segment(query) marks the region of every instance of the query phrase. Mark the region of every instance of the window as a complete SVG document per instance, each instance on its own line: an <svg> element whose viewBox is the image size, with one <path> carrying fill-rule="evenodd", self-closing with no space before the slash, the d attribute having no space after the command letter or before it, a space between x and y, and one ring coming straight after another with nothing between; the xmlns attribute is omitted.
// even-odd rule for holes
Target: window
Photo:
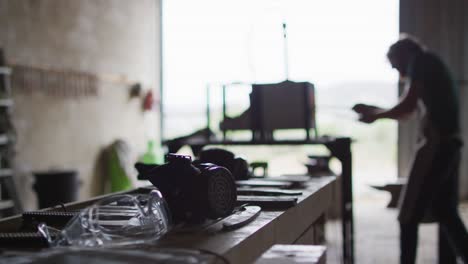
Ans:
<svg viewBox="0 0 468 264"><path fill-rule="evenodd" d="M205 126L206 86L217 87L221 84L236 82L249 83L280 82L288 76L292 81L309 81L315 84L317 97L317 114L319 133L324 134L350 136L357 140L353 145L355 179L364 182L378 178L383 179L396 178L396 123L381 121L371 126L358 123L350 108L359 102L389 106L397 101L397 76L388 64L385 56L388 46L398 37L398 1L358 0L354 1L338 0L317 1L305 0L286 1L256 0L218 1L212 0L172 0L163 2L163 18L164 132L165 139L190 133ZM248 86L239 85L238 91L230 94L228 101L231 113L239 113L248 106ZM219 89L213 88L211 96L213 112L221 113L221 99ZM283 38L283 23L287 24L287 43ZM273 153L293 153L283 149ZM288 75L284 66L288 64ZM219 121L220 114L215 118Z"/></svg>

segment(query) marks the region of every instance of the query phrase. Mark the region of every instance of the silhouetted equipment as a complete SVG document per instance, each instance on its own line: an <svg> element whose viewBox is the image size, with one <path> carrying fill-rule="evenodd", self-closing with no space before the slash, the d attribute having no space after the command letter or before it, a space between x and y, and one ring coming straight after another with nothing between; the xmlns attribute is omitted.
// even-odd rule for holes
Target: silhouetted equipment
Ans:
<svg viewBox="0 0 468 264"><path fill-rule="evenodd" d="M0 48L0 189L0 216L6 216L20 213L22 211L22 207L15 186L12 166L14 151L15 138L16 134L11 119L11 108L13 105L13 100L11 96L11 85L10 78L12 69L6 66L3 50Z"/></svg>
<svg viewBox="0 0 468 264"><path fill-rule="evenodd" d="M198 162L203 163L210 163L224 167L228 169L233 175L235 180L245 180L251 178L251 173L248 162L244 159L239 157L235 157L234 153L224 149L218 148L211 148L200 151L199 156Z"/></svg>
<svg viewBox="0 0 468 264"><path fill-rule="evenodd" d="M212 140L215 136L213 132L208 128L204 128L194 132L191 134L166 141L165 144L166 145L168 149L168 153L177 153L180 148L192 141L207 141Z"/></svg>
<svg viewBox="0 0 468 264"><path fill-rule="evenodd" d="M387 191L391 194L391 198L387 206L389 208L397 208L397 207L401 192L404 186L407 182L407 178L399 178L397 181L386 183L382 185L372 185L370 186L378 190Z"/></svg>
<svg viewBox="0 0 468 264"><path fill-rule="evenodd" d="M268 174L268 162L264 161L256 161L250 163L252 177L266 177ZM263 170L262 171L262 174L258 174L255 172L259 169Z"/></svg>
<svg viewBox="0 0 468 264"><path fill-rule="evenodd" d="M333 156L327 155L308 155L308 160L305 165L307 167L308 175L313 176L323 176L325 172L325 174L333 174L333 173L329 166L329 162L332 157Z"/></svg>
<svg viewBox="0 0 468 264"><path fill-rule="evenodd" d="M273 140L273 131L280 129L304 129L306 133L306 139L310 140L310 129L314 130L315 137L318 137L317 127L315 117L315 94L313 84L306 82L294 82L288 80L280 83L270 84L253 84L250 96L250 108L238 117L232 118L227 117L225 110L223 114L224 119L220 124L220 128L223 132L235 130L252 130L253 140ZM223 101L225 104L225 97Z"/></svg>
<svg viewBox="0 0 468 264"><path fill-rule="evenodd" d="M190 157L181 155L169 154L167 157L168 163L161 165L146 165L138 162L135 166L139 174L139 178L146 179L159 189L166 200L175 222L183 221L196 222L200 222L207 218L214 219L230 215L233 211L237 201L236 187L233 176L226 168L216 165L208 163L202 163L196 164L192 162Z"/></svg>

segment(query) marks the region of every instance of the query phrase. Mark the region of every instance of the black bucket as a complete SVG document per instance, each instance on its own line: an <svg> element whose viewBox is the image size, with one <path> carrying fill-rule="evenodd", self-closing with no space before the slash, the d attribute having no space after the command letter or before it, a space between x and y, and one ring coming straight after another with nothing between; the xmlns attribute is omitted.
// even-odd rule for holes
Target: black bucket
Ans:
<svg viewBox="0 0 468 264"><path fill-rule="evenodd" d="M52 171L32 172L35 177L35 181L33 188L37 193L39 208L45 208L50 207L64 203L69 203L77 200L79 187L78 173L73 170L69 170L57 171Z"/></svg>

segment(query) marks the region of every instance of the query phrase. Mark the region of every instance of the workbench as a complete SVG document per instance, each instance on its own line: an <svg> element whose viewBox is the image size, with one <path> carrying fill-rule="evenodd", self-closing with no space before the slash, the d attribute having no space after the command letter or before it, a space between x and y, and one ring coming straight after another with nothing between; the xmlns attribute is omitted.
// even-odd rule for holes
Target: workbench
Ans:
<svg viewBox="0 0 468 264"><path fill-rule="evenodd" d="M166 236L165 238L159 241L161 246L194 248L207 250L224 256L232 263L251 263L270 247L275 244L324 244L325 240L324 225L326 220L325 214L332 201L333 187L336 177L331 176L312 179L307 184L307 188L301 191L304 193L299 197L297 205L284 211L262 211L258 217L251 223L241 228L231 231L220 231L220 228L212 227L203 232L182 234L177 232Z"/></svg>
<svg viewBox="0 0 468 264"><path fill-rule="evenodd" d="M324 244L325 240L324 233L324 226L326 219L326 212L332 201L334 183L336 182L336 176L323 176L325 177L312 178L305 184L306 188L301 190L303 194L298 197L298 204L286 210L276 210L262 211L254 221L243 227L230 231L224 231L215 224L201 230L193 232L180 232L175 228L156 242L156 247L168 247L200 249L224 256L231 263L252 263L265 251L275 244ZM15 216L0 221L0 232L12 232L21 226L21 216ZM98 197L87 201L65 204L66 209L74 209L83 208L102 198ZM141 193L142 189L136 189L125 193Z"/></svg>

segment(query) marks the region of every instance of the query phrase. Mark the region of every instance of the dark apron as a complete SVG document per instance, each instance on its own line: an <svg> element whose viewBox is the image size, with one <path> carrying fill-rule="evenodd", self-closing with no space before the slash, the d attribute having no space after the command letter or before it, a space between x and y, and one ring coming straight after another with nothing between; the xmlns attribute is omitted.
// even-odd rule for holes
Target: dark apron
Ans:
<svg viewBox="0 0 468 264"><path fill-rule="evenodd" d="M433 222L437 220L437 208L433 205L442 206L457 202L458 198L457 186L458 176L457 178L462 142L457 135L443 135L428 122L425 122L423 134L424 134L424 139L417 150L407 182L400 197L399 205L400 211L398 219L401 223Z"/></svg>

